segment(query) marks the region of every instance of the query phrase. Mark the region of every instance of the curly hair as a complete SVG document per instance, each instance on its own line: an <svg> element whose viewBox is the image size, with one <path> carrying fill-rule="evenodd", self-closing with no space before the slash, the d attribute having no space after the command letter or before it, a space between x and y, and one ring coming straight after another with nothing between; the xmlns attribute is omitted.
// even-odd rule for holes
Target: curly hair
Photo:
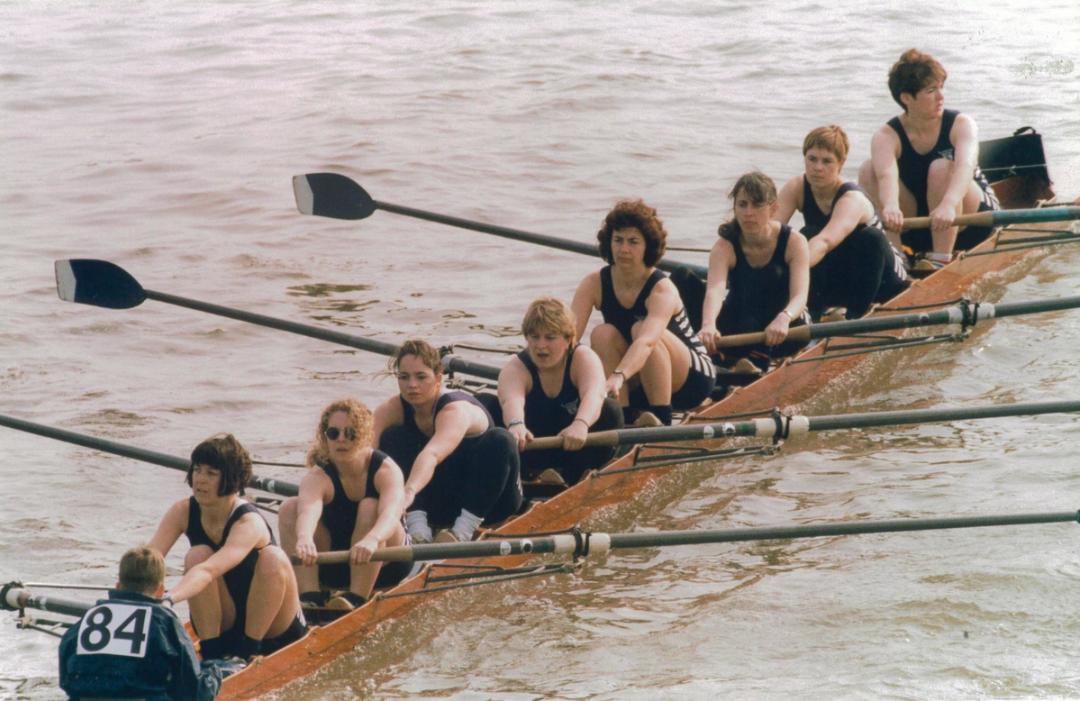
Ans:
<svg viewBox="0 0 1080 701"><path fill-rule="evenodd" d="M811 148L818 148L834 154L842 165L845 162L850 148L850 143L847 135L840 126L834 124L816 128L810 131L805 138L802 150L804 157Z"/></svg>
<svg viewBox="0 0 1080 701"><path fill-rule="evenodd" d="M914 95L927 86L939 82L944 82L947 77L947 73L942 65L934 57L913 48L904 52L889 71L888 84L892 97L906 112L907 108L901 100L899 95L906 93Z"/></svg>
<svg viewBox="0 0 1080 701"><path fill-rule="evenodd" d="M555 297L546 296L534 300L529 306L524 316L521 329L524 336L537 332L551 331L568 339L571 344L575 342L576 330L576 323L574 314L566 303Z"/></svg>
<svg viewBox="0 0 1080 701"><path fill-rule="evenodd" d="M644 264L648 267L654 266L663 256L666 249L667 233L655 210L640 199L619 201L607 214L603 224L597 235L601 257L608 263L613 263L611 240L614 232L621 229L634 228L640 231L645 240L646 248L644 256Z"/></svg>
<svg viewBox="0 0 1080 701"><path fill-rule="evenodd" d="M349 424L356 432L356 440L360 446L366 446L371 443L373 431L373 415L369 408L361 401L350 398L345 398L333 402L324 408L320 416L312 443L307 454L307 463L310 466L331 464L327 437L325 435L331 416L338 412L343 412L348 415Z"/></svg>
<svg viewBox="0 0 1080 701"><path fill-rule="evenodd" d="M390 359L389 368L395 373L399 370L402 358L412 354L418 358L437 375L444 373L439 351L422 339L412 339L404 342Z"/></svg>
<svg viewBox="0 0 1080 701"><path fill-rule="evenodd" d="M251 458L248 452L232 434L223 433L214 435L198 444L192 452L185 482L192 486L192 475L197 465L207 465L221 473L219 495L244 494L244 488L253 475Z"/></svg>
<svg viewBox="0 0 1080 701"><path fill-rule="evenodd" d="M755 206L770 205L777 201L777 189L775 183L770 177L759 171L752 171L741 176L736 182L728 197L734 201L741 191L747 195ZM738 240L741 230L737 220L733 217L719 226L717 235L733 242Z"/></svg>

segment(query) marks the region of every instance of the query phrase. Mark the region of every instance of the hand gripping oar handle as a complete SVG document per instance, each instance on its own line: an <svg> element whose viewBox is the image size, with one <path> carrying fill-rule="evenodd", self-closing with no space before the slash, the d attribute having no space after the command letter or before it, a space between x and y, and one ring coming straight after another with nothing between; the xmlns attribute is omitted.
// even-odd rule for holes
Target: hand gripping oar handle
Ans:
<svg viewBox="0 0 1080 701"><path fill-rule="evenodd" d="M1053 401L1049 402L1021 403L972 407L956 407L814 416L778 416L734 422L719 422L643 428L634 428L600 431L588 434L585 447L612 446L679 441L696 441L738 437L787 438L815 431L878 427L967 420L1080 412L1080 401ZM526 444L526 450L562 449L562 438L558 436L536 438Z"/></svg>
<svg viewBox="0 0 1080 701"><path fill-rule="evenodd" d="M954 219L953 224L959 226L976 226L995 227L1013 224L1024 224L1063 221L1080 219L1080 207L1070 206L1007 210L992 210L961 215ZM930 227L931 220L929 216L905 218L902 226L904 230Z"/></svg>
<svg viewBox="0 0 1080 701"><path fill-rule="evenodd" d="M653 547L666 547L766 540L782 540L853 535L1059 523L1075 523L1080 521L1080 511L914 519L871 520L792 526L706 530L693 530L607 534L582 532L547 536L495 538L464 543L426 544L378 549L371 559L378 561L422 561L552 553L583 557L592 554L604 554L611 550ZM333 551L318 554L317 560L321 565L348 562L348 551Z"/></svg>
<svg viewBox="0 0 1080 701"><path fill-rule="evenodd" d="M912 328L935 325L960 324L974 325L977 321L1027 314L1080 308L1080 297L1065 297L1053 299L1006 303L979 303L963 302L945 309L907 314L881 315L843 321L815 323L791 327L786 340L801 341L831 337L841 337L874 332ZM764 331L721 336L717 347L724 348L764 343Z"/></svg>

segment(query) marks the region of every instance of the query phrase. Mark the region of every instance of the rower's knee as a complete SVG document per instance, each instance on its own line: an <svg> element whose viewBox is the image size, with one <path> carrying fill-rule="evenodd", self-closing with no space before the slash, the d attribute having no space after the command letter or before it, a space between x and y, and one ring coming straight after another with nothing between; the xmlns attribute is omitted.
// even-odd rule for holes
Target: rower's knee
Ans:
<svg viewBox="0 0 1080 701"><path fill-rule="evenodd" d="M261 579L268 580L279 580L284 581L292 569L289 559L280 547L274 545L270 545L260 549L255 568L255 575Z"/></svg>
<svg viewBox="0 0 1080 701"><path fill-rule="evenodd" d="M613 325L604 323L595 327L590 334L590 343L592 348L603 360L616 362L625 352L627 345L621 333Z"/></svg>
<svg viewBox="0 0 1080 701"><path fill-rule="evenodd" d="M934 199L933 194L938 198L945 192L948 187L955 165L954 161L944 158L938 158L933 161L929 167L927 179L928 199Z"/></svg>
<svg viewBox="0 0 1080 701"><path fill-rule="evenodd" d="M186 571L207 560L212 556L214 551L208 545L198 545L189 549L184 560L184 567Z"/></svg>

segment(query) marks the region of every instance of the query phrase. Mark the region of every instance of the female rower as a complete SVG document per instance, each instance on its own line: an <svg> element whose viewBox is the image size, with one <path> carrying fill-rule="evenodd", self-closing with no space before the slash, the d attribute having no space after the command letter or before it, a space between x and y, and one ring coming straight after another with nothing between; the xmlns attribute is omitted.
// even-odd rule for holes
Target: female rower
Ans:
<svg viewBox="0 0 1080 701"><path fill-rule="evenodd" d="M442 383L442 367L438 352L423 340L410 340L403 344L392 360L401 393L376 408L374 419L374 441L405 470L404 502L407 531L415 542L432 542L432 524L451 526L439 534L439 541L471 540L479 526L504 520L517 512L523 501L517 440L507 431L495 426L489 413L477 399L464 391L444 391Z"/></svg>
<svg viewBox="0 0 1080 701"><path fill-rule="evenodd" d="M709 397L715 384L715 369L687 319L683 303L675 286L655 265L662 258L666 245L666 232L654 209L640 200L620 201L607 215L597 237L601 256L609 265L586 276L578 286L572 304L577 326L576 337L582 337L594 308L600 310L604 321L590 333L591 348L600 356L606 376L605 389L610 396L618 397L622 405L651 411L664 424L671 425L673 409L691 409Z"/></svg>
<svg viewBox="0 0 1080 701"><path fill-rule="evenodd" d="M332 403L323 410L307 458L309 469L300 482L299 495L285 500L279 514L282 543L286 552L294 552L303 563L295 567L301 602L318 606L327 605L328 594L320 586L349 589L342 597L348 605L332 600L331 607L352 608L363 604L376 586L390 586L402 580L410 570L408 563L383 563L370 561L377 548L405 544L405 532L400 520L404 504L404 479L400 468L383 452L372 447L373 418L369 409L358 400L344 399ZM349 564L315 566L318 551L350 550Z"/></svg>
<svg viewBox="0 0 1080 701"><path fill-rule="evenodd" d="M729 195L734 203L734 218L719 227L717 241L710 252L708 277L703 305L700 338L710 353L717 353L721 334L765 332L765 344L727 348L723 351L724 361L746 358L762 371L767 371L771 358L792 355L806 343L785 342L792 320L804 320L809 284L808 250L806 238L775 219L777 212L777 191L774 183L767 175L754 171L740 177Z"/></svg>
<svg viewBox="0 0 1080 701"><path fill-rule="evenodd" d="M240 497L252 473L250 456L232 434L218 434L200 443L192 452L186 480L192 489L192 496L174 503L165 514L149 545L165 556L183 533L192 545L185 558L185 575L164 599L173 603L188 600L192 624L200 639L203 659L237 656L245 659L272 652L304 636L306 629L297 594L297 583L287 555L277 545L269 525L253 504Z"/></svg>
<svg viewBox="0 0 1080 701"><path fill-rule="evenodd" d="M790 179L779 192L777 218L786 225L796 210L802 213L805 223L802 232L808 239L810 273L809 306L811 317L819 320L826 307L844 307L848 319L862 317L874 302L886 301L908 286L909 281L901 255L892 247L883 231L874 205L864 190L854 182L845 182L840 174L849 150L849 138L838 125L814 128L805 138L803 146L805 173Z"/></svg>
<svg viewBox="0 0 1080 701"><path fill-rule="evenodd" d="M563 449L522 452L522 471L525 477L532 478L548 467L553 467L568 485L577 482L586 471L601 467L613 457L616 449L612 447L583 448L589 429L604 430L621 428L624 424L619 402L605 396L605 375L601 360L591 348L576 344L574 314L564 302L553 297L543 297L531 303L521 324L527 347L508 361L499 374L497 403L489 401L490 395L479 395L497 422L507 426L522 451L535 436L562 436Z"/></svg>

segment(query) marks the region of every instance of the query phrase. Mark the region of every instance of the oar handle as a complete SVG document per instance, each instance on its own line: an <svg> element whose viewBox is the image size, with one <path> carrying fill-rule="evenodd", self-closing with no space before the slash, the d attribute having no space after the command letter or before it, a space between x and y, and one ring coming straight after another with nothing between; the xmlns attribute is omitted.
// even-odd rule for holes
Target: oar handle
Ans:
<svg viewBox="0 0 1080 701"><path fill-rule="evenodd" d="M760 344L765 343L765 333L763 332L751 332L721 336L717 343L717 348L728 348ZM795 326L790 328L784 341L809 341L811 337L810 332L810 327L806 325Z"/></svg>
<svg viewBox="0 0 1080 701"><path fill-rule="evenodd" d="M985 212L979 212L957 216L953 221L953 224L959 226L967 226L972 225L989 227L994 225L993 211L987 211ZM931 218L928 216L924 217L915 217L905 218L902 227L903 230L907 230L925 228L929 228L931 224Z"/></svg>
<svg viewBox="0 0 1080 701"><path fill-rule="evenodd" d="M1080 219L1080 207L1072 206L1054 206L1050 207L1008 210L992 210L961 215L955 218L953 224L960 226L974 225L981 226L1001 226L1013 224L1024 224L1075 220ZM928 228L930 224L930 217L905 218L902 228L906 230L916 228Z"/></svg>
<svg viewBox="0 0 1080 701"><path fill-rule="evenodd" d="M619 432L615 430L588 432L583 448L607 446L607 447L619 445ZM529 451L563 449L563 438L559 436L551 436L549 437L538 437L526 443L524 450Z"/></svg>

